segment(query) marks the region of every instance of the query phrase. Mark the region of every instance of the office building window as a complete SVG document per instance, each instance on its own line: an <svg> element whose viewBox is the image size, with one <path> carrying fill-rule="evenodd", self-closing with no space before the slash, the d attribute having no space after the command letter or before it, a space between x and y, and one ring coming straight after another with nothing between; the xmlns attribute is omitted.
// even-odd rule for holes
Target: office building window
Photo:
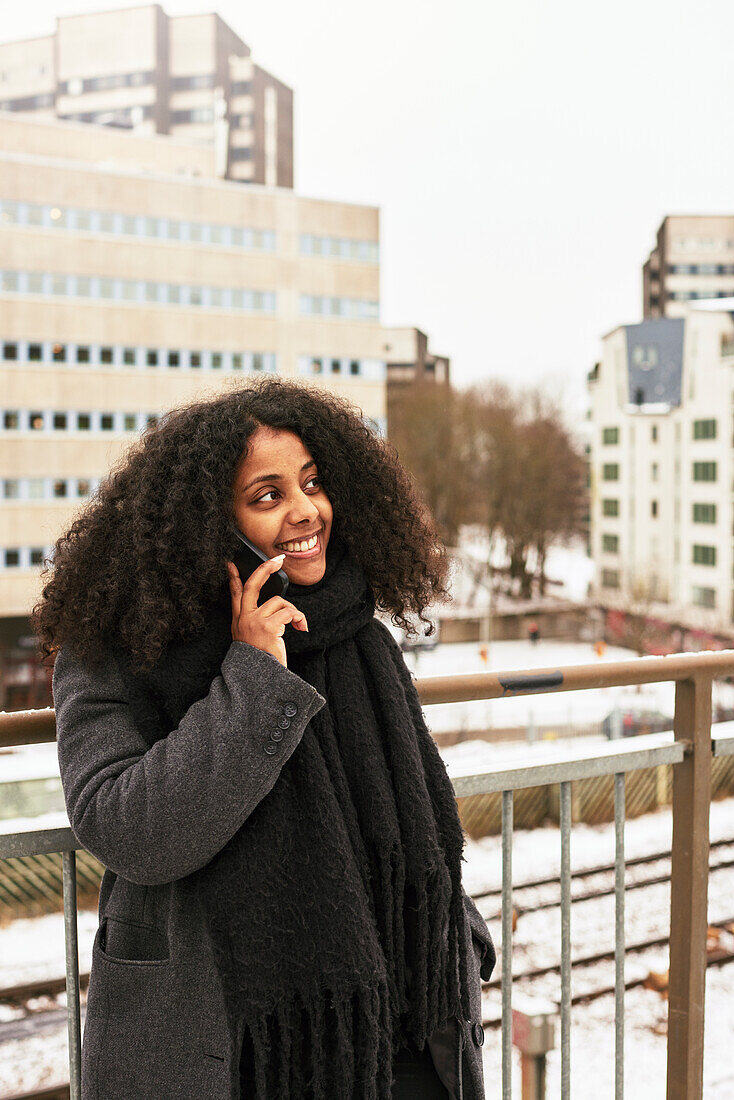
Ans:
<svg viewBox="0 0 734 1100"><path fill-rule="evenodd" d="M702 419L693 421L693 439L712 439L716 438L716 419Z"/></svg>
<svg viewBox="0 0 734 1100"><path fill-rule="evenodd" d="M66 362L66 347L61 344L53 344L52 357L54 362Z"/></svg>
<svg viewBox="0 0 734 1100"><path fill-rule="evenodd" d="M716 547L698 544L694 544L692 548L692 563L699 564L710 566L716 566Z"/></svg>
<svg viewBox="0 0 734 1100"><path fill-rule="evenodd" d="M693 462L693 481L717 481L717 465L715 461L707 462Z"/></svg>
<svg viewBox="0 0 734 1100"><path fill-rule="evenodd" d="M53 414L53 428L56 430L66 430L67 426L67 414L62 412L58 412Z"/></svg>
<svg viewBox="0 0 734 1100"><path fill-rule="evenodd" d="M606 516L619 516L619 501L616 499L602 499L602 514Z"/></svg>
<svg viewBox="0 0 734 1100"><path fill-rule="evenodd" d="M186 75L173 77L171 81L172 90L179 91L207 88L214 88L215 73L209 72L209 73Z"/></svg>
<svg viewBox="0 0 734 1100"><path fill-rule="evenodd" d="M696 586L692 586L692 601L695 605L708 608L714 608L716 605L716 590L710 587Z"/></svg>
<svg viewBox="0 0 734 1100"><path fill-rule="evenodd" d="M693 523L699 523L716 524L716 503L693 503Z"/></svg>
<svg viewBox="0 0 734 1100"><path fill-rule="evenodd" d="M77 346L76 353L76 361L79 363L90 363L90 350L88 346Z"/></svg>
<svg viewBox="0 0 734 1100"><path fill-rule="evenodd" d="M176 284L146 282L142 292L147 300L168 304L186 304L206 307L214 304L217 308L240 309L273 313L276 308L276 295L274 291L246 290L239 288L188 286ZM79 298L138 301L139 297L137 280L126 280L103 276L97 277L56 275L27 271L22 292L35 294L58 293ZM377 303L332 299L340 307L331 311L363 317L377 317ZM0 290L15 292L22 291L18 272L0 272Z"/></svg>
<svg viewBox="0 0 734 1100"><path fill-rule="evenodd" d="M7 342L3 344L3 358L8 361L17 360L18 356L18 347L16 343L9 343Z"/></svg>
<svg viewBox="0 0 734 1100"><path fill-rule="evenodd" d="M618 570L606 569L601 570L601 583L603 587L610 588L620 588L620 575Z"/></svg>
<svg viewBox="0 0 734 1100"><path fill-rule="evenodd" d="M602 534L602 550L605 552L617 553L619 549L619 536L615 534Z"/></svg>
<svg viewBox="0 0 734 1100"><path fill-rule="evenodd" d="M602 479L606 481L615 481L619 480L619 465L615 463L613 464L604 464L602 468Z"/></svg>
<svg viewBox="0 0 734 1100"><path fill-rule="evenodd" d="M658 500L651 500L651 517L657 517L658 513Z"/></svg>
<svg viewBox="0 0 734 1100"><path fill-rule="evenodd" d="M103 364L108 365L113 363L113 348L108 346L100 348L100 362Z"/></svg>
<svg viewBox="0 0 734 1100"><path fill-rule="evenodd" d="M602 444L615 444L619 443L619 427L605 427L602 432Z"/></svg>

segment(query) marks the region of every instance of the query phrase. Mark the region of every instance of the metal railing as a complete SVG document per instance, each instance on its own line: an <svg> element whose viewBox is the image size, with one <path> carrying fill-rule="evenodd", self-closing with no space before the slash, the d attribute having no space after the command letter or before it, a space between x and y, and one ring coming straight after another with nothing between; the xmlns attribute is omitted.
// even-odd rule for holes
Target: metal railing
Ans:
<svg viewBox="0 0 734 1100"><path fill-rule="evenodd" d="M450 770L456 797L502 792L502 1100L511 1097L512 921L512 844L514 791L532 786L560 784L561 981L561 1100L570 1099L571 1033L571 782L592 776L614 775L615 804L615 1100L622 1100L624 1092L624 868L625 775L632 771L662 764L672 764L673 773L667 1100L702 1100L704 1009L712 756L734 755L734 737L711 738L712 679L734 674L734 649L528 671L488 673L420 679L415 682L423 705L671 681L676 682L674 731L555 754L553 758L488 772ZM0 836L0 859L53 852L62 854L68 1024L70 1100L81 1100L81 1037L77 926L76 850L80 848L70 828L29 830ZM0 747L55 741L54 710L0 713Z"/></svg>

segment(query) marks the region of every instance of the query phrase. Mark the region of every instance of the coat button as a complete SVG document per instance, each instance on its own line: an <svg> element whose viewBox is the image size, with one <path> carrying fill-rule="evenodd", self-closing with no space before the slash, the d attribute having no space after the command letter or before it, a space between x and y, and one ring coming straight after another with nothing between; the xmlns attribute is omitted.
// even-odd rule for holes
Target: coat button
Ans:
<svg viewBox="0 0 734 1100"><path fill-rule="evenodd" d="M278 727L282 730L288 729L291 723L289 718L284 716L280 716L278 720Z"/></svg>
<svg viewBox="0 0 734 1100"><path fill-rule="evenodd" d="M270 735L271 741L277 742L281 741L283 737L283 732L279 729L274 729Z"/></svg>
<svg viewBox="0 0 734 1100"><path fill-rule="evenodd" d="M480 1023L475 1023L473 1026L473 1035L476 1045L481 1046L484 1041L484 1029Z"/></svg>
<svg viewBox="0 0 734 1100"><path fill-rule="evenodd" d="M283 708L285 715L291 717L295 716L298 710L297 705L290 701L285 703Z"/></svg>
<svg viewBox="0 0 734 1100"><path fill-rule="evenodd" d="M265 753L269 755L273 755L278 752L278 745L272 740L268 739L264 745L264 749Z"/></svg>

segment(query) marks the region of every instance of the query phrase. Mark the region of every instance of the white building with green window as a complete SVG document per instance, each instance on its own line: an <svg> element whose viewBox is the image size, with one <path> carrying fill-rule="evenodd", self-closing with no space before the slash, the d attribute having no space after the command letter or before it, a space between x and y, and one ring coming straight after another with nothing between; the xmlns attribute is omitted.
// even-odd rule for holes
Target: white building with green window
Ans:
<svg viewBox="0 0 734 1100"><path fill-rule="evenodd" d="M734 622L734 462L734 300L687 305L684 317L655 319L616 328L603 338L602 358L588 377L589 409L590 553L597 568L591 595L611 607L645 606L649 612L705 629L729 629Z"/></svg>

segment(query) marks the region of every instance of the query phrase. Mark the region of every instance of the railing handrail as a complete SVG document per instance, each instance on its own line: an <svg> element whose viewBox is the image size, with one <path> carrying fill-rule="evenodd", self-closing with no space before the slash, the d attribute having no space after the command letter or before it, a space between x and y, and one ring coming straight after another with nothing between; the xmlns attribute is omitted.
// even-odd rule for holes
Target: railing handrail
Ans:
<svg viewBox="0 0 734 1100"><path fill-rule="evenodd" d="M514 670L416 678L415 685L423 705L512 697L525 695L687 680L693 675L734 676L734 649L725 649L642 657L592 664L578 664L538 669ZM51 707L36 710L0 712L0 747L11 747L26 744L53 742L55 738L55 710Z"/></svg>

